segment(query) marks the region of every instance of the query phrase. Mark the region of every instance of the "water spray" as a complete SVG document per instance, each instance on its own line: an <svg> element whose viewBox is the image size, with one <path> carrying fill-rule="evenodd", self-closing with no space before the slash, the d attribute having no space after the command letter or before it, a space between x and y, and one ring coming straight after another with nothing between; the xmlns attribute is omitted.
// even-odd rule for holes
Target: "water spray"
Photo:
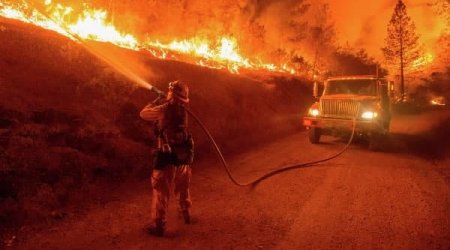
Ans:
<svg viewBox="0 0 450 250"><path fill-rule="evenodd" d="M186 109L187 113L198 123L212 144L230 180L237 186L244 187L248 186L253 188L262 181L281 173L292 170L315 165L326 162L338 157L347 150L354 138L356 127L356 116L353 120L353 126L351 135L349 140L342 150L335 154L326 158L318 160L285 166L269 172L254 180L246 183L239 182L232 174L228 164L225 159L219 147L207 128L203 123L190 109ZM98 51L88 45L82 38L65 28L49 16L41 12L38 12L43 16L60 27L62 29L72 38L80 43L83 48L84 48L93 55L109 65L117 71L142 87L151 91L158 95L159 98L166 96L166 93L160 90L136 74L127 67L113 61Z"/></svg>
<svg viewBox="0 0 450 250"><path fill-rule="evenodd" d="M163 96L164 92L156 88L145 80L136 74L126 66L123 65L112 60L99 51L94 48L90 46L84 41L82 37L71 31L50 16L45 13L41 12L35 5L34 9L41 15L56 25L60 28L70 37L74 40L79 42L82 47L87 51L93 55L109 65L109 66L113 68L119 73L128 78L128 79L142 87L154 92L159 96Z"/></svg>

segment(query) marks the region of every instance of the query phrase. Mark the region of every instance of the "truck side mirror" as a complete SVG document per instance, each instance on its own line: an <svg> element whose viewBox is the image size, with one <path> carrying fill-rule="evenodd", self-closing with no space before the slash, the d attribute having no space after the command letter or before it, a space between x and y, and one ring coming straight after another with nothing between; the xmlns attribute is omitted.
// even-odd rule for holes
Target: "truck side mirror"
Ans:
<svg viewBox="0 0 450 250"><path fill-rule="evenodd" d="M315 80L313 88L313 94L314 98L319 98L319 87L317 82Z"/></svg>

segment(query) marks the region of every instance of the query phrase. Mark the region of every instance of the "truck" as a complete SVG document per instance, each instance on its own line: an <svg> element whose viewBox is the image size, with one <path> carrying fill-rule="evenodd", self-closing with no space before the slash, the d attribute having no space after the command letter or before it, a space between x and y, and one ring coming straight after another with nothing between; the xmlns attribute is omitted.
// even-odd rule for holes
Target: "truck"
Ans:
<svg viewBox="0 0 450 250"><path fill-rule="evenodd" d="M303 119L303 124L308 131L309 141L314 144L319 143L320 139L322 135L331 135L338 136L351 133L355 127L355 135L363 137L367 139L370 148L375 149L379 146L381 140L388 134L391 120L391 109L390 92L393 88L392 83L383 78L369 75L365 76L352 75L352 76L333 77L326 80L323 85L323 92L319 96L319 84L314 81L314 95L316 102L309 108L308 113Z"/></svg>

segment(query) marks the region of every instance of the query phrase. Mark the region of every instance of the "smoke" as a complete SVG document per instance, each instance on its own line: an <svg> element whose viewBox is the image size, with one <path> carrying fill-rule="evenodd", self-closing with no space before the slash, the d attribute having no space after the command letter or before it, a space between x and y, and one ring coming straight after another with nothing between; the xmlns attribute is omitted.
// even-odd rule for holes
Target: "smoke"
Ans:
<svg viewBox="0 0 450 250"><path fill-rule="evenodd" d="M322 59L338 45L348 44L355 47L366 49L370 55L380 60L382 59L380 48L384 46L387 26L397 0L365 1L343 0L171 0L137 0L129 1L107 0L93 0L88 3L94 7L101 7L108 10L111 20L117 27L134 34L142 41L148 40L168 43L177 40L199 38L218 43L222 37L234 37L239 45L239 52L245 57L279 65L288 62L314 66L319 52ZM422 41L429 52L434 51L433 46L441 36L446 25L427 2L439 0L404 0L410 15L415 22Z"/></svg>
<svg viewBox="0 0 450 250"><path fill-rule="evenodd" d="M366 1L340 0L328 0L333 14L333 19L336 20L336 27L339 33L339 41L342 43L348 43L351 45L364 48L372 55L379 59L383 58L380 49L384 46L384 42L387 26L393 12L397 0ZM429 52L433 52L433 47L441 36L445 30L446 24L439 15L436 14L436 9L430 4L433 0L404 0L408 13L416 24L417 32L420 35L421 41Z"/></svg>
<svg viewBox="0 0 450 250"><path fill-rule="evenodd" d="M324 3L322 0L213 0L209 1L199 0L155 0L151 1L137 0L131 4L127 1L117 2L112 10L116 20L119 26L123 17L134 14L134 28L143 40L157 40L166 43L176 40L190 39L194 37L206 39L210 41L219 41L221 37L233 37L238 41L240 53L247 57L263 61L268 61L277 64L290 61L294 56L300 56L312 61L316 41L311 40L311 29L323 21L317 16L324 16L322 7Z"/></svg>

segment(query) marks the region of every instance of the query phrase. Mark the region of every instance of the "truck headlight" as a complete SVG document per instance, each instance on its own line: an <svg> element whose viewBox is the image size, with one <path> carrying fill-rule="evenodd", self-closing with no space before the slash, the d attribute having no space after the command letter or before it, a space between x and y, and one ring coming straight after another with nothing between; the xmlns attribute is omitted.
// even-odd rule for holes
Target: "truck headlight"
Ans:
<svg viewBox="0 0 450 250"><path fill-rule="evenodd" d="M378 115L378 113L376 112L370 111L366 111L362 113L361 117L364 119L371 120L377 117Z"/></svg>
<svg viewBox="0 0 450 250"><path fill-rule="evenodd" d="M320 113L320 111L316 108L310 108L309 111L309 115L314 116L312 117L317 117Z"/></svg>

